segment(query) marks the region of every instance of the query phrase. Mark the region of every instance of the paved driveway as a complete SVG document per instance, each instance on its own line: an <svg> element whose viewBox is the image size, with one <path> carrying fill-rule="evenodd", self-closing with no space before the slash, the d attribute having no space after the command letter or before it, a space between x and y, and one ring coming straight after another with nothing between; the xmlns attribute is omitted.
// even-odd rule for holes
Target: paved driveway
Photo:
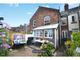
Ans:
<svg viewBox="0 0 80 60"><path fill-rule="evenodd" d="M40 49L34 46L27 46L17 49L13 49L9 54L9 56L37 56L37 53L32 53L32 50L37 49L35 50L39 50Z"/></svg>

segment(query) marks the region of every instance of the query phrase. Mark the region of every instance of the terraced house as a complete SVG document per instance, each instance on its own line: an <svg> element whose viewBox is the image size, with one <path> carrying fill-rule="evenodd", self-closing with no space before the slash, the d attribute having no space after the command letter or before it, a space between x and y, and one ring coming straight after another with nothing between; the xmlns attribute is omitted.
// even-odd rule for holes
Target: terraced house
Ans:
<svg viewBox="0 0 80 60"><path fill-rule="evenodd" d="M62 38L70 38L71 40L71 36L72 32L79 32L80 30L80 5L76 7L72 8L69 9L69 5L68 4L64 4L66 5L64 6L65 10L61 12L61 25L62 23L61 27L61 31L62 35L61 34Z"/></svg>
<svg viewBox="0 0 80 60"><path fill-rule="evenodd" d="M58 47L63 41L64 39L64 42L67 38L71 39L71 36L72 32L79 32L80 30L80 5L76 7L72 8L71 7L70 9L68 4L64 4L64 11L59 12L59 10L57 9L50 8L44 7L42 7L40 6L30 20L29 29L29 31L33 33L34 37L33 43L34 42L39 42L44 43L46 40L46 42L50 42L54 43L55 47Z"/></svg>
<svg viewBox="0 0 80 60"><path fill-rule="evenodd" d="M55 9L44 7L39 6L39 7L35 13L30 20L30 25L29 23L30 30L29 31L33 33L34 37L33 41L34 43L37 42L43 43L46 42L50 42L54 43L55 47L58 47L60 43L59 44L60 40L60 36L59 25L60 13L58 9Z"/></svg>

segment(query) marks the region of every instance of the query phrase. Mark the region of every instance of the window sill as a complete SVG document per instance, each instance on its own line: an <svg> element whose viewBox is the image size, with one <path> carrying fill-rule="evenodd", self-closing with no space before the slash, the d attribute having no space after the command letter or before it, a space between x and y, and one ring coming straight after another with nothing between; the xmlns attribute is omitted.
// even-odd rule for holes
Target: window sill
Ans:
<svg viewBox="0 0 80 60"><path fill-rule="evenodd" d="M53 39L53 37L45 37L43 38L48 38Z"/></svg>
<svg viewBox="0 0 80 60"><path fill-rule="evenodd" d="M66 26L68 24L63 24L60 26Z"/></svg>
<svg viewBox="0 0 80 60"><path fill-rule="evenodd" d="M78 22L71 22L71 24L76 23Z"/></svg>

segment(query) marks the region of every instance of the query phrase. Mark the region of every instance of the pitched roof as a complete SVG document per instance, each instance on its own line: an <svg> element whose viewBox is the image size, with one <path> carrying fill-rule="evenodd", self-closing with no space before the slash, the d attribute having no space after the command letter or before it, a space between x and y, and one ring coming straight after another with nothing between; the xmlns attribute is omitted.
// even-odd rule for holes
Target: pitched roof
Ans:
<svg viewBox="0 0 80 60"><path fill-rule="evenodd" d="M38 27L33 29L34 30L39 30L48 29L55 28L56 29L58 27L59 23L55 24L54 24L43 26Z"/></svg>
<svg viewBox="0 0 80 60"><path fill-rule="evenodd" d="M73 11L74 12L78 10L79 8L80 10L80 6L79 6L69 9L69 12Z"/></svg>
<svg viewBox="0 0 80 60"><path fill-rule="evenodd" d="M39 6L37 10L31 18L30 21L33 21L31 20L33 16L34 17L35 14L41 9L46 9L58 12L60 15L59 9L48 8L46 7Z"/></svg>
<svg viewBox="0 0 80 60"><path fill-rule="evenodd" d="M50 10L59 11L59 9L50 8L41 6L38 7L40 8L49 9Z"/></svg>
<svg viewBox="0 0 80 60"><path fill-rule="evenodd" d="M80 6L76 6L78 7L71 8L67 11L63 11L62 10L61 15L64 15L68 13L66 12L70 13L74 13L78 11L79 9L80 11Z"/></svg>

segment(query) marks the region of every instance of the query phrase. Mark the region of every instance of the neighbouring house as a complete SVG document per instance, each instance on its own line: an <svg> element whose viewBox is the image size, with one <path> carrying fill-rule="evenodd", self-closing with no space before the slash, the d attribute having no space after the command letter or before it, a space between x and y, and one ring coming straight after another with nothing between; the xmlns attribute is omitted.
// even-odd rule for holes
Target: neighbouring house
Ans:
<svg viewBox="0 0 80 60"><path fill-rule="evenodd" d="M68 14L68 24L69 26L68 27L70 32L75 31L75 32L79 32L80 30L80 6L79 6L69 9Z"/></svg>
<svg viewBox="0 0 80 60"><path fill-rule="evenodd" d="M52 43L56 46L54 47L58 47L62 42L64 39L64 41L68 39L71 39L71 36L72 32L79 32L80 30L80 5L76 7L72 8L71 7L70 9L68 4L65 4L64 7L64 11L59 12L59 11L60 10L51 8L43 7L40 6L30 20L29 27L29 32L32 32L34 36L34 38L33 42L40 42L44 43L45 41L48 42L54 42Z"/></svg>
<svg viewBox="0 0 80 60"><path fill-rule="evenodd" d="M17 27L11 27L10 31L15 32L22 33L20 32L25 33L27 33L27 25L25 24L23 25L21 25Z"/></svg>
<svg viewBox="0 0 80 60"><path fill-rule="evenodd" d="M60 44L60 28L59 23L60 17L60 13L58 9L56 9L44 7L39 6L39 7L35 13L30 20L29 28L30 26L29 32L32 32L34 36L33 41L33 43L38 42L42 43L47 42L52 42L55 46L55 48L59 46Z"/></svg>
<svg viewBox="0 0 80 60"><path fill-rule="evenodd" d="M61 34L62 38L70 38L71 40L71 36L72 32L79 32L80 30L80 5L76 7L72 8L69 9L69 5L67 4L65 4L64 8L65 10L61 12L61 17L62 25L66 25L64 26L64 30L62 26L61 27L62 36ZM64 21L65 21L65 22L64 23Z"/></svg>
<svg viewBox="0 0 80 60"><path fill-rule="evenodd" d="M27 25L27 34L32 34L30 31L30 25L31 24Z"/></svg>
<svg viewBox="0 0 80 60"><path fill-rule="evenodd" d="M69 34L68 31L69 33L68 26L68 12L69 8L68 4L65 4L64 7L64 11L61 11L60 15L61 14L60 20L59 24L60 22L60 30L61 34L60 32L61 36L60 34L61 39L61 43L64 39L64 41L68 39L66 38L69 38Z"/></svg>

